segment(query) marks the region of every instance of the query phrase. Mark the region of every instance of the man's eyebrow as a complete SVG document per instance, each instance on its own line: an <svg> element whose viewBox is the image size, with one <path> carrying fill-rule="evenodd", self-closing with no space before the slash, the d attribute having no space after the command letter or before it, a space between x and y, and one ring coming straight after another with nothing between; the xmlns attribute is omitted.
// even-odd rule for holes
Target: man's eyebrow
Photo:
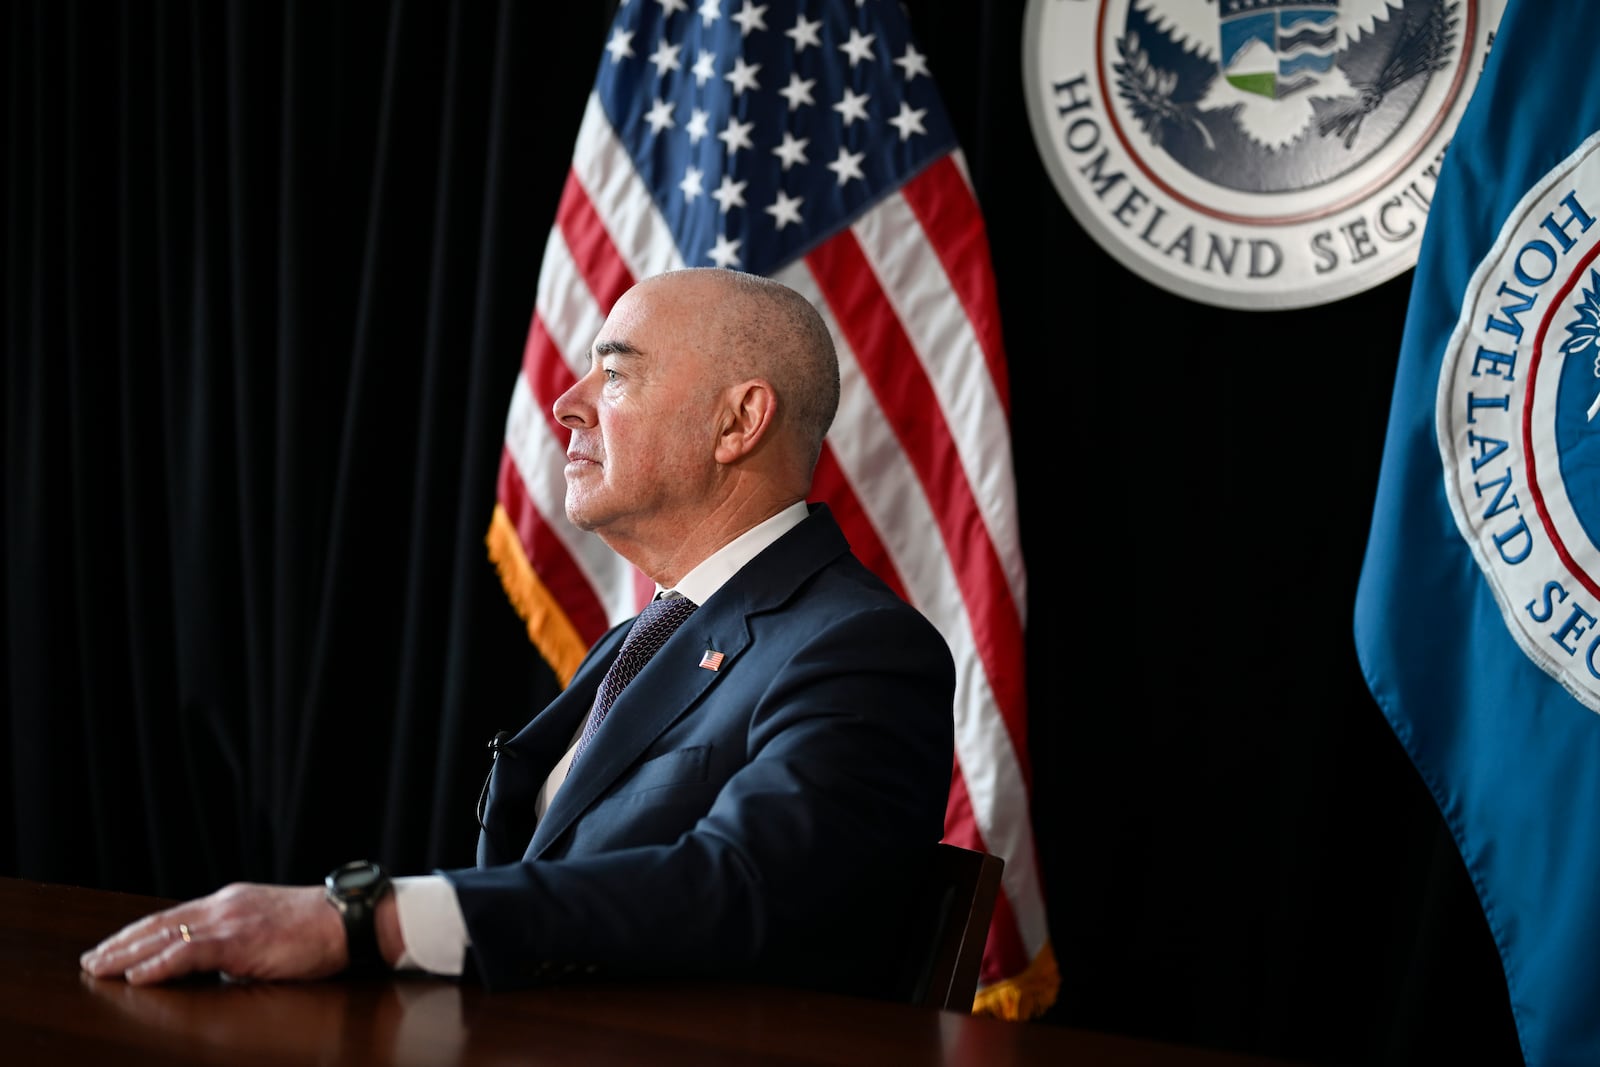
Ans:
<svg viewBox="0 0 1600 1067"><path fill-rule="evenodd" d="M640 354L639 350L627 341L621 340L607 340L605 341L596 341L591 347L591 359L608 355L619 355L636 356Z"/></svg>

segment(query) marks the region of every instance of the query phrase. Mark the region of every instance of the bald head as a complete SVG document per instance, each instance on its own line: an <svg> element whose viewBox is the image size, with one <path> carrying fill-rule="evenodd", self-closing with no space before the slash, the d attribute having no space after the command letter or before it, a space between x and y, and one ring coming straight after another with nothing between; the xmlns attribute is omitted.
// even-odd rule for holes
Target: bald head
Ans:
<svg viewBox="0 0 1600 1067"><path fill-rule="evenodd" d="M737 536L809 494L821 444L837 409L840 373L832 341L818 312L799 293L768 279L715 267L670 272L639 281L616 301L590 347L588 368L552 404L552 414L568 429L566 513L573 525L597 533L609 546L665 586Z"/></svg>
<svg viewBox="0 0 1600 1067"><path fill-rule="evenodd" d="M836 414L840 390L838 361L833 341L819 312L803 295L779 282L757 275L715 267L675 270L641 281L636 288L670 287L683 299L695 300L702 310L703 342L726 370L725 382L758 377L770 382L779 400L774 429L798 448L807 477L815 464L824 438Z"/></svg>

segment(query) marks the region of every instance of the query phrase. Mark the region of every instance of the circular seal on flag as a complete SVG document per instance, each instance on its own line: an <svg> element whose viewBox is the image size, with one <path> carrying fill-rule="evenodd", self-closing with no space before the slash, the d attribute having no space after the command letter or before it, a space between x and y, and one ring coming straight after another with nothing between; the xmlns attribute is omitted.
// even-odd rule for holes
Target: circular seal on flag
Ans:
<svg viewBox="0 0 1600 1067"><path fill-rule="evenodd" d="M1108 252L1140 277L1185 297L1218 306L1257 310L1286 309L1332 302L1384 282L1414 265L1442 155L1479 74L1505 3L1499 0L1029 0L1023 34L1024 92L1036 144L1061 196L1078 221Z"/></svg>
<svg viewBox="0 0 1600 1067"><path fill-rule="evenodd" d="M1588 707L1600 712L1600 359L1600 134L1596 133L1523 197L1469 283L1441 368L1436 414L1447 494L1455 520L1495 594L1506 625L1526 654Z"/></svg>

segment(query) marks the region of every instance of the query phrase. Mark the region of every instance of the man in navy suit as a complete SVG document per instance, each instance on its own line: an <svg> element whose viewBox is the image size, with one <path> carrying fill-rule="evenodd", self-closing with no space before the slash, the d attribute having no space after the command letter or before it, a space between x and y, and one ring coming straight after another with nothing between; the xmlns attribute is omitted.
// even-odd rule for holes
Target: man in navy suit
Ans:
<svg viewBox="0 0 1600 1067"><path fill-rule="evenodd" d="M83 955L86 971L150 983L200 969L261 978L319 978L353 967L476 973L491 989L584 975L716 976L884 994L897 980L901 915L942 827L952 767L954 667L940 634L857 561L825 505L806 503L814 468L839 399L838 361L824 322L803 296L770 279L713 268L674 271L640 282L618 301L591 347L589 367L552 409L569 431L566 516L637 566L686 616L600 718L595 698L633 623L622 623L596 642L565 692L498 749L483 814L477 867L392 880L372 863L341 867L324 888L237 885L142 919Z"/></svg>

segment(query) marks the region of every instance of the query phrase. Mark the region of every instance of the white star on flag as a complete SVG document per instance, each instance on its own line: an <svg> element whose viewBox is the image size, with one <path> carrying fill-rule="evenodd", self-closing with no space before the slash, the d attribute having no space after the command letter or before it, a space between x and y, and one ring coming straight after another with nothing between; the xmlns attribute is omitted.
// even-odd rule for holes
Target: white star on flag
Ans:
<svg viewBox="0 0 1600 1067"><path fill-rule="evenodd" d="M892 62L903 68L905 81L909 82L919 75L930 76L926 60L926 56L916 50L914 46L908 43L904 54Z"/></svg>
<svg viewBox="0 0 1600 1067"><path fill-rule="evenodd" d="M718 188L711 195L719 204L721 212L725 215L731 208L745 206L743 191L749 183L744 181L734 181L730 175L724 174Z"/></svg>
<svg viewBox="0 0 1600 1067"><path fill-rule="evenodd" d="M631 41L634 35L632 32L617 29L606 46L606 50L610 55L613 62L619 62L628 58L632 58L634 54L631 47Z"/></svg>
<svg viewBox="0 0 1600 1067"><path fill-rule="evenodd" d="M802 220L799 211L803 198L789 196L780 189L775 201L764 210L773 216L776 228L782 230L787 224L800 224Z"/></svg>
<svg viewBox="0 0 1600 1067"><path fill-rule="evenodd" d="M657 69L658 76L681 69L681 63L679 57L681 46L670 44L664 40L659 42L656 50L651 56L649 60Z"/></svg>
<svg viewBox="0 0 1600 1067"><path fill-rule="evenodd" d="M822 20L808 21L802 13L797 18L795 25L784 33L794 41L794 50L797 55L804 52L807 46L815 46L820 47L821 43L819 32L822 24Z"/></svg>
<svg viewBox="0 0 1600 1067"><path fill-rule="evenodd" d="M926 133L921 121L926 114L926 109L912 109L908 102L902 101L899 113L893 118L887 121L899 131L901 141L907 140L914 133Z"/></svg>
<svg viewBox="0 0 1600 1067"><path fill-rule="evenodd" d="M849 39L838 47L849 57L851 68L860 62L870 60L872 55L872 48L875 38L875 34L862 34L857 28L851 27Z"/></svg>
<svg viewBox="0 0 1600 1067"><path fill-rule="evenodd" d="M731 117L723 131L716 136L727 146L727 152L730 157L740 149L753 147L753 141L749 138L755 122L741 122Z"/></svg>
<svg viewBox="0 0 1600 1067"><path fill-rule="evenodd" d="M710 52L702 52L697 58L692 71L698 85L703 87L708 80L715 75L714 65L716 56Z"/></svg>
<svg viewBox="0 0 1600 1067"><path fill-rule="evenodd" d="M847 180L865 178L861 166L865 157L865 153L851 153L845 148L841 146L838 157L826 166L837 175L838 185L843 186Z"/></svg>
<svg viewBox="0 0 1600 1067"><path fill-rule="evenodd" d="M750 0L744 0L741 10L730 18L739 25L741 36L746 37L756 29L767 29L764 19L764 14L768 9L769 5L754 6Z"/></svg>
<svg viewBox="0 0 1600 1067"><path fill-rule="evenodd" d="M686 202L693 202L703 191L703 173L697 168L691 166L686 169L684 178L680 181L678 186L683 193Z"/></svg>
<svg viewBox="0 0 1600 1067"><path fill-rule="evenodd" d="M732 87L735 95L751 90L760 88L756 76L762 64L748 64L741 55L735 58L734 67L725 77Z"/></svg>
<svg viewBox="0 0 1600 1067"><path fill-rule="evenodd" d="M697 144L709 131L709 113L701 108L693 108L691 114L691 118L685 126L685 131L689 136L690 144Z"/></svg>
<svg viewBox="0 0 1600 1067"><path fill-rule="evenodd" d="M672 114L672 101L656 99L644 119L650 126L653 132L658 133L671 128L676 124Z"/></svg>
<svg viewBox="0 0 1600 1067"><path fill-rule="evenodd" d="M856 121L863 121L867 120L866 104L870 98L869 94L864 93L858 94L846 87L840 101L834 105L833 109L840 113L843 123L847 127Z"/></svg>
<svg viewBox="0 0 1600 1067"><path fill-rule="evenodd" d="M726 235L719 235L713 247L708 253L708 257L717 267L730 268L738 266L739 262L739 251L740 239L731 239Z"/></svg>
<svg viewBox="0 0 1600 1067"><path fill-rule="evenodd" d="M798 73L791 72L789 81L786 87L778 91L787 101L789 110L793 111L803 104L815 104L811 91L816 83L816 79L802 79Z"/></svg>
<svg viewBox="0 0 1600 1067"><path fill-rule="evenodd" d="M797 164L803 164L807 162L806 148L809 143L809 138L796 138L790 131L784 131L781 143L773 148L773 154L778 156L782 162L782 170L786 172L793 166Z"/></svg>

